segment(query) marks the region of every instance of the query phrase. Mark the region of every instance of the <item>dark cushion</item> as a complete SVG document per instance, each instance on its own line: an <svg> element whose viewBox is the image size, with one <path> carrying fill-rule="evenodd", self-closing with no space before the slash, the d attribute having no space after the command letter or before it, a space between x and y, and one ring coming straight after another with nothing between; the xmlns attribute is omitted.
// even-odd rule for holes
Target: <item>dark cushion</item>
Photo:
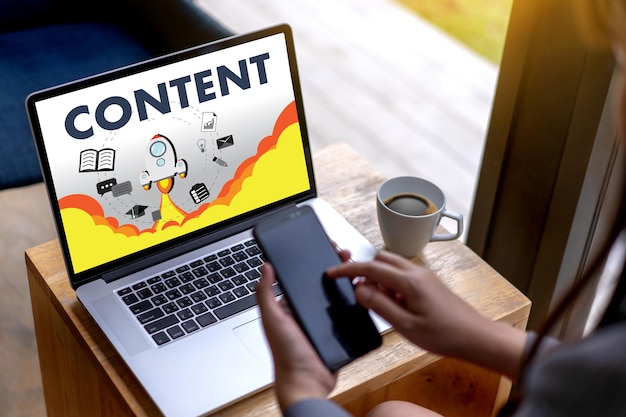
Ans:
<svg viewBox="0 0 626 417"><path fill-rule="evenodd" d="M50 26L0 34L0 189L30 184L41 181L41 174L24 105L26 97L32 92L144 60L154 55L116 26L102 23L69 23L62 25Z"/></svg>

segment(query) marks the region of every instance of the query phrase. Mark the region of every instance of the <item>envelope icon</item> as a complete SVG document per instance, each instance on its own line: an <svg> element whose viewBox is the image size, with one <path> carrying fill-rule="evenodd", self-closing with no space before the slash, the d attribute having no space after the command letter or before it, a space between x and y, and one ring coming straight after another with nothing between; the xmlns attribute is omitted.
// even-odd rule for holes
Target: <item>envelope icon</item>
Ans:
<svg viewBox="0 0 626 417"><path fill-rule="evenodd" d="M229 135L224 137L216 139L217 147L218 149L222 149L231 146L235 145L234 144L233 135Z"/></svg>

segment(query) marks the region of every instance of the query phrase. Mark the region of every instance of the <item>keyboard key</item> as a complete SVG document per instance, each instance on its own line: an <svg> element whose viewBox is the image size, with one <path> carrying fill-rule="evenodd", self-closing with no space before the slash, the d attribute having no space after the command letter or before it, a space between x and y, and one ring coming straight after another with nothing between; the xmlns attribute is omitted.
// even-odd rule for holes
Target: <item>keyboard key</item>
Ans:
<svg viewBox="0 0 626 417"><path fill-rule="evenodd" d="M246 284L247 282L247 278L246 280L245 276L239 275L234 277L233 277L231 281L237 286L242 286Z"/></svg>
<svg viewBox="0 0 626 417"><path fill-rule="evenodd" d="M245 272L244 274L249 281L253 281L256 280L261 277L261 275L256 269Z"/></svg>
<svg viewBox="0 0 626 417"><path fill-rule="evenodd" d="M212 297L217 295L221 292L218 287L214 286L207 287L204 291L208 297Z"/></svg>
<svg viewBox="0 0 626 417"><path fill-rule="evenodd" d="M202 259L205 261L203 262L209 263L213 261L217 260L217 256L216 254L212 254Z"/></svg>
<svg viewBox="0 0 626 417"><path fill-rule="evenodd" d="M259 267L263 264L263 261L259 260L261 259L257 257L253 257L246 261L248 264L249 265L254 268Z"/></svg>
<svg viewBox="0 0 626 417"><path fill-rule="evenodd" d="M137 295L142 299L146 299L153 296L154 295L152 291L148 288L143 288L137 292Z"/></svg>
<svg viewBox="0 0 626 417"><path fill-rule="evenodd" d="M184 294L189 294L196 291L196 289L192 284L186 283L188 284L181 285L179 288L180 291Z"/></svg>
<svg viewBox="0 0 626 417"><path fill-rule="evenodd" d="M138 290L147 286L146 282L140 282L135 284L131 286L134 290Z"/></svg>
<svg viewBox="0 0 626 417"><path fill-rule="evenodd" d="M184 297L179 299L175 302L182 308L185 308L190 306L193 305L193 301L188 297L186 296Z"/></svg>
<svg viewBox="0 0 626 417"><path fill-rule="evenodd" d="M219 262L222 266L226 267L234 264L235 262L235 261L231 256L227 256L220 259L219 258Z"/></svg>
<svg viewBox="0 0 626 417"><path fill-rule="evenodd" d="M179 328L181 327L177 325L167 329L167 332L172 339L176 339L185 335L185 334L181 328Z"/></svg>
<svg viewBox="0 0 626 417"><path fill-rule="evenodd" d="M122 297L123 302L127 305L130 305L135 303L139 301L138 297L132 293Z"/></svg>
<svg viewBox="0 0 626 417"><path fill-rule="evenodd" d="M218 298L214 297L209 299L205 302L208 308L209 308L212 310L222 305L221 301Z"/></svg>
<svg viewBox="0 0 626 417"><path fill-rule="evenodd" d="M255 239L251 239L249 240L245 242L244 241L244 245L248 247L253 246L255 246L257 243Z"/></svg>
<svg viewBox="0 0 626 417"><path fill-rule="evenodd" d="M218 321L217 320L211 313L207 313L196 317L197 322L201 325L199 326L205 327Z"/></svg>
<svg viewBox="0 0 626 417"><path fill-rule="evenodd" d="M187 321L182 323L182 326L188 334L199 329L199 327L195 321L193 320L189 320Z"/></svg>
<svg viewBox="0 0 626 417"><path fill-rule="evenodd" d="M174 315L170 315L162 318L146 325L144 327L147 332L151 334L167 328L179 322L178 318Z"/></svg>
<svg viewBox="0 0 626 417"><path fill-rule="evenodd" d="M259 282L253 281L255 282L251 282L247 284L246 283L246 288L252 293L256 292L256 287L258 283Z"/></svg>
<svg viewBox="0 0 626 417"><path fill-rule="evenodd" d="M219 257L223 257L230 254L231 252L231 250L229 249L225 249L217 253L218 258Z"/></svg>
<svg viewBox="0 0 626 417"><path fill-rule="evenodd" d="M192 268L196 268L201 266L205 263L204 262L203 260L197 260L192 262L191 261L190 265Z"/></svg>
<svg viewBox="0 0 626 417"><path fill-rule="evenodd" d="M241 262L242 263L235 264L233 267L233 269L239 273L242 273L250 269L250 267L247 263Z"/></svg>
<svg viewBox="0 0 626 417"><path fill-rule="evenodd" d="M179 279L184 283L190 282L196 278L191 272L187 271L179 275Z"/></svg>
<svg viewBox="0 0 626 417"><path fill-rule="evenodd" d="M196 315L200 315L208 311L208 308L203 304L196 304L191 307L191 309Z"/></svg>
<svg viewBox="0 0 626 417"><path fill-rule="evenodd" d="M130 309L132 313L136 315L144 312L149 310L149 309L153 308L153 304L148 300L145 300L131 306Z"/></svg>
<svg viewBox="0 0 626 417"><path fill-rule="evenodd" d="M249 291L244 287L235 287L237 288L233 289L233 293L239 298L241 298L249 294Z"/></svg>
<svg viewBox="0 0 626 417"><path fill-rule="evenodd" d="M206 287L210 285L206 278L201 278L196 280L192 283L196 286L197 289L201 289Z"/></svg>
<svg viewBox="0 0 626 417"><path fill-rule="evenodd" d="M167 336L165 332L160 332L158 333L157 333L152 336L153 340L158 344L156 345L162 345L170 341L171 339Z"/></svg>
<svg viewBox="0 0 626 417"><path fill-rule="evenodd" d="M223 281L219 283L218 286L222 291L227 291L233 288L234 288L234 284L230 281Z"/></svg>
<svg viewBox="0 0 626 417"><path fill-rule="evenodd" d="M169 300L174 300L181 297L182 295L178 289L172 289L174 290L167 291L165 294Z"/></svg>
<svg viewBox="0 0 626 417"><path fill-rule="evenodd" d="M251 294L232 303L219 307L214 310L215 315L221 320L228 317L245 310L256 305L257 304L255 295Z"/></svg>
<svg viewBox="0 0 626 417"><path fill-rule="evenodd" d="M201 267L199 267L192 270L193 274L198 278L202 277L208 274L210 272L203 266Z"/></svg>
<svg viewBox="0 0 626 417"><path fill-rule="evenodd" d="M230 278L236 275L236 272L232 267L228 267L220 271L220 274L225 278Z"/></svg>
<svg viewBox="0 0 626 417"><path fill-rule="evenodd" d="M259 248L255 246L253 246L246 249L245 250L248 255L252 257L252 256L256 256L261 254L261 252Z"/></svg>
<svg viewBox="0 0 626 417"><path fill-rule="evenodd" d="M219 271L222 267L223 266L219 263L215 261L209 263L204 267L210 272L215 272Z"/></svg>
<svg viewBox="0 0 626 417"><path fill-rule="evenodd" d="M150 285L154 284L160 281L161 279L161 277L157 276L152 278L151 278L147 280L147 283Z"/></svg>
<svg viewBox="0 0 626 417"><path fill-rule="evenodd" d="M201 291L199 291L192 293L190 296L193 301L197 303L198 303L206 299L207 299L207 294Z"/></svg>
<svg viewBox="0 0 626 417"><path fill-rule="evenodd" d="M150 287L155 294L158 294L163 292L167 290L167 288L164 283L158 283L156 284L155 284Z"/></svg>
<svg viewBox="0 0 626 417"><path fill-rule="evenodd" d="M177 315L181 320L186 320L193 317L194 315L190 309L186 308L178 312Z"/></svg>
<svg viewBox="0 0 626 417"><path fill-rule="evenodd" d="M179 274L180 274L184 272L189 270L190 268L190 266L188 265L183 265L178 267L174 270Z"/></svg>
<svg viewBox="0 0 626 417"><path fill-rule="evenodd" d="M221 275L217 273L211 273L207 278L210 282L214 284L222 280L223 279Z"/></svg>
<svg viewBox="0 0 626 417"><path fill-rule="evenodd" d="M169 288L173 288L177 287L181 285L181 281L176 277L172 277L174 278L167 279L165 282Z"/></svg>
<svg viewBox="0 0 626 417"><path fill-rule="evenodd" d="M171 314L179 310L179 308L175 303L171 302L166 304L165 304L161 307L166 314Z"/></svg>
<svg viewBox="0 0 626 417"><path fill-rule="evenodd" d="M149 322L164 316L164 312L159 308L155 308L153 309L148 311L137 316L137 318L140 322L141 324L145 324Z"/></svg>
<svg viewBox="0 0 626 417"><path fill-rule="evenodd" d="M167 302L168 301L166 297L163 295L157 295L151 299L152 303L156 306L161 305Z"/></svg>
<svg viewBox="0 0 626 417"><path fill-rule="evenodd" d="M119 296L123 296L128 294L132 292L132 289L130 287L126 287L128 288L121 289L117 292Z"/></svg>
<svg viewBox="0 0 626 417"><path fill-rule="evenodd" d="M234 295L230 292L225 293L221 294L220 294L218 298L225 304L235 300L236 299Z"/></svg>
<svg viewBox="0 0 626 417"><path fill-rule="evenodd" d="M248 259L248 255L243 251L240 251L235 253L231 256L236 260L234 261L241 262L245 260Z"/></svg>
<svg viewBox="0 0 626 417"><path fill-rule="evenodd" d="M164 279L170 278L176 275L175 271L168 271L161 274L161 277Z"/></svg>
<svg viewBox="0 0 626 417"><path fill-rule="evenodd" d="M232 252L235 252L240 251L244 249L244 245L242 244L238 244L236 245L235 245L230 248Z"/></svg>

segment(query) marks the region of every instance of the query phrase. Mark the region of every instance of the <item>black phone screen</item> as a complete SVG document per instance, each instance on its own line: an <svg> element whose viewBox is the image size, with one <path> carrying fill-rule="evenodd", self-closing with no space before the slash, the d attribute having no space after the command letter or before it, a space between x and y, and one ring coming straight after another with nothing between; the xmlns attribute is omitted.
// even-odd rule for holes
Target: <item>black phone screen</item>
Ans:
<svg viewBox="0 0 626 417"><path fill-rule="evenodd" d="M331 266L339 264L341 260L312 209L308 206L303 206L279 217L256 226L253 233L265 257L274 267L277 280L297 321L327 367L333 372L358 357L380 346L382 339L366 309L356 303L353 286L349 278L340 278L332 279L325 276L325 271Z"/></svg>

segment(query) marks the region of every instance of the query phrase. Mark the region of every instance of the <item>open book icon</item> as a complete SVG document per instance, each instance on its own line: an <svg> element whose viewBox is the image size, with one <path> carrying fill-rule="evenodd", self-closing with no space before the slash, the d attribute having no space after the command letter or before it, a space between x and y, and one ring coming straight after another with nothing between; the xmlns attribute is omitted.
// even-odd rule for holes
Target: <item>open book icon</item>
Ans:
<svg viewBox="0 0 626 417"><path fill-rule="evenodd" d="M114 169L115 155L115 150L110 148L104 148L99 151L92 149L83 150L80 154L79 172L107 171L111 171Z"/></svg>

